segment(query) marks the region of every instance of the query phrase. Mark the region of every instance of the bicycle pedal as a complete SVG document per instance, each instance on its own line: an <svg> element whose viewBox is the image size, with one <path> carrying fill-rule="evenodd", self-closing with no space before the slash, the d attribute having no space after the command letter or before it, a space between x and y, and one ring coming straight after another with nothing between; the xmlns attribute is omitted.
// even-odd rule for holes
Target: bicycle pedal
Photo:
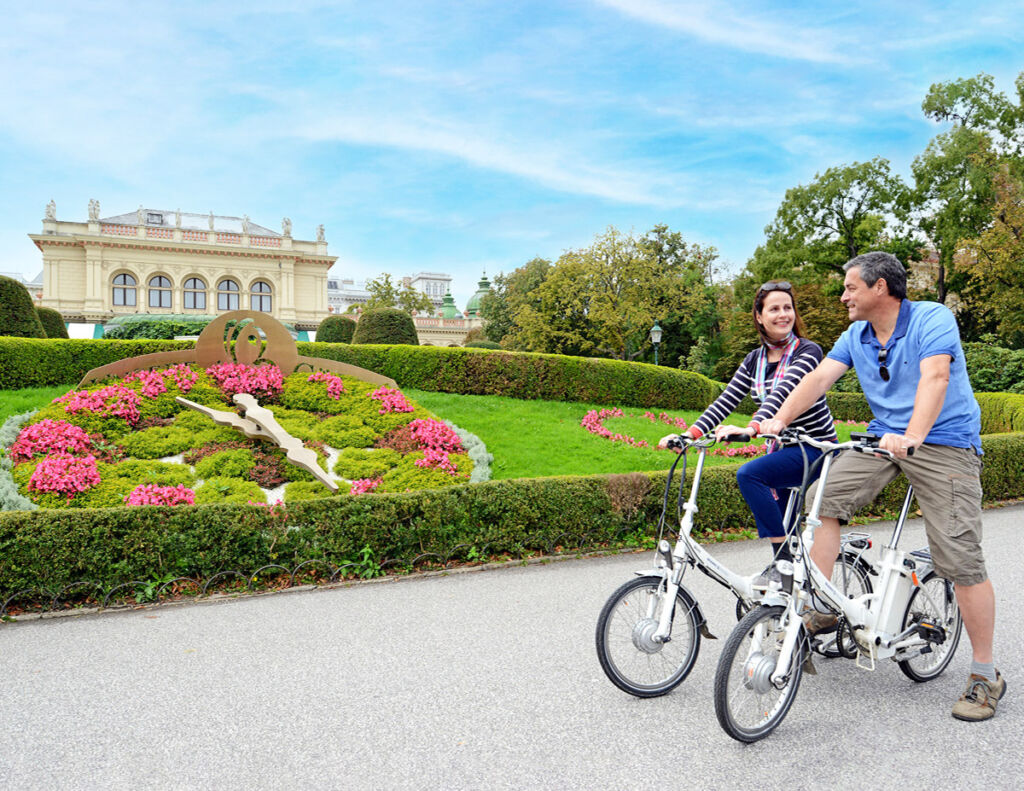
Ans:
<svg viewBox="0 0 1024 791"><path fill-rule="evenodd" d="M925 621L922 621L917 624L917 635L930 643L942 644L945 640L945 631L940 627Z"/></svg>

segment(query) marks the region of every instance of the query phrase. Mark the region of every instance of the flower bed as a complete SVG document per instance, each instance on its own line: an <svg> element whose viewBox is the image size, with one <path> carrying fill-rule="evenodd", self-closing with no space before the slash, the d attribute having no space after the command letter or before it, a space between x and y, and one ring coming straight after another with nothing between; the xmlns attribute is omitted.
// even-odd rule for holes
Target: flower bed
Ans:
<svg viewBox="0 0 1024 791"><path fill-rule="evenodd" d="M434 488L468 481L473 464L456 433L430 413L411 402L397 389L375 386L350 377L320 372L285 375L273 365L216 364L204 370L184 365L138 372L61 396L31 417L22 427L7 454L18 493L36 505L49 508L158 505L167 506L212 503L264 503L285 498L289 482L302 483L287 499L331 496L331 491L307 471L292 465L274 443L251 439L174 400L180 395L217 410L239 412L231 399L236 393L249 393L273 411L281 427L316 451L321 465L346 495ZM329 467L330 459L348 460Z"/></svg>

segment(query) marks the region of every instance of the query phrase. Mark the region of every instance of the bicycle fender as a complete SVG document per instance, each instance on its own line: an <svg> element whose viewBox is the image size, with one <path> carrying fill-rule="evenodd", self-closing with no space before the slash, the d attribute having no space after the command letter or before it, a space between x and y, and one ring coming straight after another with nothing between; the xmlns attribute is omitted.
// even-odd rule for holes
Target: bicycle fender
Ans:
<svg viewBox="0 0 1024 791"><path fill-rule="evenodd" d="M708 639L714 640L718 639L715 635L711 633L707 625L707 621L698 601L685 585L680 584L679 589L679 595L685 600L690 611L695 614L698 628L702 636ZM635 575L641 577L655 577L663 580L665 574L663 569L651 569L644 571L636 571Z"/></svg>

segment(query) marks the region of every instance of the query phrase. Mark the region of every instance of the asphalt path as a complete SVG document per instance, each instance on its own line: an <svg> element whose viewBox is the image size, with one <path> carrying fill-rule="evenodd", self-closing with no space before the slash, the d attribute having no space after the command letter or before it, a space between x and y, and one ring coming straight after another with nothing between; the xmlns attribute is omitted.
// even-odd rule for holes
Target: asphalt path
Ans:
<svg viewBox="0 0 1024 791"><path fill-rule="evenodd" d="M936 681L914 685L891 661L868 673L846 660L817 660L818 676L805 676L793 708L774 734L753 746L736 743L720 729L713 710L712 683L721 645L735 622L730 594L699 573L687 577L718 639L704 642L694 672L676 691L662 698L639 700L612 687L599 668L594 649L595 620L606 598L637 569L649 566L649 554L618 555L195 604L14 623L0 627L0 789L277 789L297 786L336 789L638 789L642 788L857 789L880 787L983 789L1021 788L1019 757L1024 739L1021 602L1023 505L986 511L984 547L997 596L996 662L1009 681L995 720L977 725L955 721L948 711L966 681L971 651L965 634L951 667ZM751 573L762 567L768 550L759 541L715 545L711 551L730 568ZM905 531L904 548L923 544L923 524L917 519ZM892 526L881 523L869 531L883 538Z"/></svg>

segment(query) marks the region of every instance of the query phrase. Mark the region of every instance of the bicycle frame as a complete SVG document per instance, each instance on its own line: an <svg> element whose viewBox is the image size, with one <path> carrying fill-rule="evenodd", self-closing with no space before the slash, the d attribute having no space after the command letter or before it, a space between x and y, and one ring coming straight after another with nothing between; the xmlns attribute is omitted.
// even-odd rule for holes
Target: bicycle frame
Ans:
<svg viewBox="0 0 1024 791"><path fill-rule="evenodd" d="M785 637L771 681L776 684L783 683L788 673L802 625L801 607L814 595L842 615L859 647L856 665L873 671L877 659L891 658L904 659L914 655L905 653L916 647L923 648L929 643L920 636L916 625L900 630L909 597L921 577L931 570L930 554L921 550L911 553L911 557L897 548L913 497L913 486L909 488L889 542L882 550L881 561L875 567L880 577L876 591L848 599L814 563L810 556L816 529L822 524L819 517L825 486L837 450L859 448L855 443L821 443L805 434L799 434L798 441L824 450L821 474L797 550L794 554L792 581L789 591L780 591L786 601ZM876 448L866 448L860 452L887 453ZM861 657L866 657L871 664L861 665Z"/></svg>

